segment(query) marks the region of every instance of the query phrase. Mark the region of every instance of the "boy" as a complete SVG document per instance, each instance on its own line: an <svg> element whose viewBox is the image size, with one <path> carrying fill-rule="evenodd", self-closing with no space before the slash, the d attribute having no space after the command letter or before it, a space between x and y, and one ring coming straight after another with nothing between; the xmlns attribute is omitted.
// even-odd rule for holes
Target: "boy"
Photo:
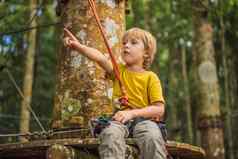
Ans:
<svg viewBox="0 0 238 159"><path fill-rule="evenodd" d="M147 70L153 60L156 50L156 39L148 32L138 28L133 28L128 30L123 37L122 58L125 64L119 64L120 76L125 87L129 101L128 106L122 106L120 111L115 113L109 126L102 130L100 136L101 143L99 147L99 152L101 159L125 159L126 144L125 143L125 137L128 137L130 133L132 134L140 150L140 157L143 159L166 159L166 154L165 143L162 137L160 129L155 121L159 121L163 118L164 110L164 101L160 82L156 74ZM113 68L111 63L102 53L95 49L82 44L73 36L71 32L66 29L64 29L66 36L64 40L65 45L76 50L90 59L96 62L112 77L113 83L113 100L121 97L121 93L118 81L113 78ZM125 123L130 123L132 120L134 124L131 133L128 128Z"/></svg>

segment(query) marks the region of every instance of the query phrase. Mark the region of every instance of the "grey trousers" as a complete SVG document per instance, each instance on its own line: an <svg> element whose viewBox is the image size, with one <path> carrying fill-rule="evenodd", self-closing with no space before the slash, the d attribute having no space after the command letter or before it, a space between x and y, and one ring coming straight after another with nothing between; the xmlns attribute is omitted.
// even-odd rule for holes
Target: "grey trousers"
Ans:
<svg viewBox="0 0 238 159"><path fill-rule="evenodd" d="M164 140L163 140L161 132L156 123L149 120L145 120L145 121L140 122L136 125L135 126L133 132L133 137L135 140L139 148L140 152L140 159L166 159L166 154L165 144ZM125 159L126 147L125 138L129 136L128 128L124 125L118 122L114 121L112 122L111 122L110 126L105 128L101 133L99 136L101 143L99 146L99 150L100 158L103 159Z"/></svg>

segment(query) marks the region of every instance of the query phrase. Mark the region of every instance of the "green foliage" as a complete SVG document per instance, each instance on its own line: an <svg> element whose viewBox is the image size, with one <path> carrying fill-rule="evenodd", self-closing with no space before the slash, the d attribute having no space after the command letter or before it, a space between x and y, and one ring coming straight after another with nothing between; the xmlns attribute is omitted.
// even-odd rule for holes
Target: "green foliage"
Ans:
<svg viewBox="0 0 238 159"><path fill-rule="evenodd" d="M17 85L21 88L22 86L24 66L24 58L28 44L25 40L29 29L27 30L32 19L28 17L30 11L27 1L21 1L6 1L0 3L0 26L1 30L0 35L0 66L5 68L0 73L0 125L4 125L4 131L0 130L3 133L14 133L18 132L19 119L21 98L13 84L9 78L6 69L9 70L16 81ZM37 33L37 47L36 60L34 74L34 78L32 104L33 109L40 119L45 127L49 127L50 118L53 104L53 97L55 90L55 79L56 59L58 36L56 29L57 26L51 26L46 28L38 28ZM36 17L38 25L47 24L58 21L54 13L53 1L46 3L42 3L35 9L36 13ZM41 130L32 116L31 127L32 127L31 131ZM7 121L12 124L6 124Z"/></svg>

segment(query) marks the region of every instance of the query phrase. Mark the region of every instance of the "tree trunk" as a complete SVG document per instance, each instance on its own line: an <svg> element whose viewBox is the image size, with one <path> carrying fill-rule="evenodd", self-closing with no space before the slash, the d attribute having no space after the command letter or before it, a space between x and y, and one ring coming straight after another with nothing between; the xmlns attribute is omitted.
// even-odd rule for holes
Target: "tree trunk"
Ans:
<svg viewBox="0 0 238 159"><path fill-rule="evenodd" d="M146 7L145 8L144 4L147 4L145 0L145 3L144 0L132 0L131 3L132 10L133 12L132 11L133 15L133 24L135 27L139 27L143 28L145 23L145 20L144 22L146 15L144 15L144 11ZM142 7L137 7L139 6L144 6ZM146 12L145 14L147 14Z"/></svg>
<svg viewBox="0 0 238 159"><path fill-rule="evenodd" d="M182 72L183 90L184 94L183 92L183 106L182 106L184 111L183 112L185 113L185 117L183 119L182 123L186 125L181 127L185 128L182 131L182 136L184 136L184 140L183 141L190 143L194 142L193 141L193 128L191 112L191 105L189 89L189 85L187 72L186 55L186 50L185 46L181 46L181 58Z"/></svg>
<svg viewBox="0 0 238 159"><path fill-rule="evenodd" d="M169 68L168 87L168 98L167 102L168 106L168 113L166 114L171 114L171 116L168 116L167 120L168 122L169 134L169 138L175 140L179 140L181 135L179 132L181 131L180 128L178 114L178 109L179 101L178 94L180 94L176 91L178 88L178 79L179 81L177 74L175 74L179 71L174 69L177 68L178 68L179 62L178 52L176 46L173 46L176 44L172 44L170 45L169 54Z"/></svg>
<svg viewBox="0 0 238 159"><path fill-rule="evenodd" d="M234 154L234 158L237 158L238 156L238 143L236 142L238 139L238 130L236 122L238 121L238 110L237 106L238 98L237 100L238 92L238 77L237 72L238 74L237 68L238 62L238 58L237 54L238 48L230 48L235 45L230 45L232 46L228 47L226 47L226 51L231 52L231 54L229 58L230 60L227 61L230 69L229 70L229 77L230 89L229 91L230 95L231 113L231 120L235 122L231 122L232 131L233 137L232 135L233 144ZM234 43L236 43L235 40Z"/></svg>
<svg viewBox="0 0 238 159"><path fill-rule="evenodd" d="M199 122L199 126L201 134L201 142L202 146L206 151L208 159L224 159L224 146L222 125L222 121L220 115L219 92L219 87L218 82L215 62L214 55L213 36L212 31L213 30L211 25L208 21L208 16L209 0L196 1L198 0L192 0L193 13L194 33L194 53L196 61L194 61L196 65L197 81L197 85L194 91L198 91L198 102L199 108L198 112Z"/></svg>
<svg viewBox="0 0 238 159"><path fill-rule="evenodd" d="M226 24L225 33L226 40L227 44L225 48L226 52L227 61L226 62L229 69L227 70L228 78L229 85L228 86L229 89L228 94L230 94L229 100L230 104L231 114L227 114L233 119L230 119L234 122L231 122L232 132L233 136L232 137L234 152L234 158L238 158L238 142L235 141L238 141L238 130L236 122L238 121L238 109L237 105L238 101L238 71L237 67L238 63L238 55L237 57L238 47L237 45L238 37L236 33L235 35L233 30L237 30L238 25L237 21L238 19L236 15L237 15L237 11L238 7L237 5L234 5L231 9L224 17L224 24ZM222 7L222 3L220 3L221 8ZM223 0L223 4L225 3ZM230 22L230 25L226 25L229 24Z"/></svg>
<svg viewBox="0 0 238 159"><path fill-rule="evenodd" d="M149 31L152 30L151 25L152 27L151 23L151 19L152 19L150 12L151 12L151 7L150 9L151 3L153 1L149 0L145 0L147 1L144 1L144 6L143 4L144 10L144 26L145 30Z"/></svg>
<svg viewBox="0 0 238 159"><path fill-rule="evenodd" d="M234 158L238 158L238 142L235 141L238 141L238 132L237 123L236 123L238 120L238 109L237 105L238 101L237 97L238 97L238 73L237 69L238 61L238 55L237 57L238 48L230 48L231 46L225 48L232 52L231 53L230 59L228 65L229 63L229 72L230 94L231 112L231 117L234 122L230 123L232 124L231 126L233 129L232 134L234 134L232 139L234 142L233 149L234 147ZM235 40L234 43L236 43ZM232 46L234 46L233 44Z"/></svg>
<svg viewBox="0 0 238 159"><path fill-rule="evenodd" d="M30 107L32 96L32 89L34 70L34 62L36 43L36 29L34 29L29 32L28 39L27 44L28 42L28 47L26 55L25 64L25 68L23 86L23 93L24 99L22 99L21 106L21 112L20 117L21 115L20 124L20 133L25 133L29 132L30 126L30 112L28 108L29 107ZM30 6L31 10L30 19L31 19L35 16L35 12L37 4L37 0L34 0L30 1ZM36 26L36 19L34 18L31 23L30 25L32 26ZM27 141L25 138L20 138L20 139L22 142Z"/></svg>
<svg viewBox="0 0 238 159"><path fill-rule="evenodd" d="M52 127L55 128L88 127L88 122L91 118L106 114L111 114L113 110L111 103L112 93L112 85L105 78L105 72L96 64L80 54L78 52L62 47L61 51L58 56L58 68L54 109L53 119L54 118ZM62 4L61 15L62 20L65 26L71 30L77 37L80 42L89 46L96 48L109 57L103 40L100 33L93 15L89 7L87 0L83 0L79 1L75 0L71 0L66 3ZM125 1L113 1L108 0L104 1L96 1L96 7L110 44L117 59L119 59L121 39L125 29Z"/></svg>
<svg viewBox="0 0 238 159"><path fill-rule="evenodd" d="M226 154L229 158L230 159L234 159L233 141L232 128L232 122L231 109L230 94L231 96L229 82L228 69L228 65L227 61L228 59L227 57L228 51L226 51L225 38L225 26L223 18L223 15L221 15L220 20L220 25L221 29L220 32L221 48L222 62L224 74L223 73L224 79L224 90L225 106L224 104L225 112L225 139L227 142L227 149L226 147L227 152ZM221 1L220 4L222 8L222 1Z"/></svg>

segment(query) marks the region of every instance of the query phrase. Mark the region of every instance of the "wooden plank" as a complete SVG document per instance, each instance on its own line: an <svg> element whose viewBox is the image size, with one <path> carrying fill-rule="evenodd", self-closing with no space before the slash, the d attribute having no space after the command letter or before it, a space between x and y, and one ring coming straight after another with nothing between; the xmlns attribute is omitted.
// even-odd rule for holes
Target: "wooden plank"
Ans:
<svg viewBox="0 0 238 159"><path fill-rule="evenodd" d="M25 157L28 155L37 156L37 154L42 155L42 153L44 154L47 149L51 146L55 144L57 144L67 146L71 146L76 148L79 149L87 148L88 149L95 149L95 151L100 143L100 141L96 138L89 138L83 139L77 138L73 138L71 139L61 139L45 140L41 140L24 143L18 143L0 144L0 158L3 159L12 157L13 159L15 156L22 157L20 156ZM202 148L184 143L180 143L172 141L168 141L167 146L167 148L169 152L172 156L178 156L179 158L188 159L201 159L205 158L205 152ZM135 141L132 139L127 139L127 144L129 145L136 146Z"/></svg>

